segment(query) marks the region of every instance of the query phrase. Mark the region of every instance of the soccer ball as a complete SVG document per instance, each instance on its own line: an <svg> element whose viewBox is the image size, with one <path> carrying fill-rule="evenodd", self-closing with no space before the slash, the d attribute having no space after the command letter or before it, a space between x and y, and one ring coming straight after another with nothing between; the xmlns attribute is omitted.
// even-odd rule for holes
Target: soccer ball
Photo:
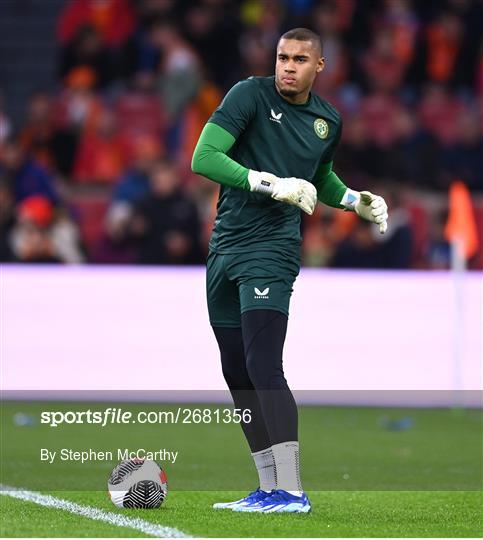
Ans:
<svg viewBox="0 0 483 540"><path fill-rule="evenodd" d="M155 461L151 460L132 459L120 462L111 473L108 482L108 488L110 497L112 501L117 507L124 508L159 508L167 496L167 476L163 469L159 467Z"/></svg>

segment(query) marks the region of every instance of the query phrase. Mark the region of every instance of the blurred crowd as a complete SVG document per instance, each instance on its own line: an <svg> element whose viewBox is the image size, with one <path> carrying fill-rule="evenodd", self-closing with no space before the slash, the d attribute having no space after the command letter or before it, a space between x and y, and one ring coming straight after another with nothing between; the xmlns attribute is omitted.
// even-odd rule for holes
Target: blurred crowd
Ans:
<svg viewBox="0 0 483 540"><path fill-rule="evenodd" d="M0 261L18 262L181 264L203 264L215 212L219 186L190 172L191 156L201 129L226 92L237 81L250 75L273 75L276 44L280 35L289 28L306 25L322 35L326 68L317 81L314 90L337 107L343 115L344 129L334 168L347 185L355 189L369 189L385 196L391 210L388 234L382 237L352 214L320 206L314 215L303 220L304 238L303 255L304 265L373 268L448 268L450 255L444 236L447 185L456 177L465 181L477 200L483 192L483 3L478 0L78 0L66 2L57 19L58 61L57 91L38 91L30 97L20 129L13 130L7 107L0 102ZM479 206L477 218L483 223L483 206Z"/></svg>

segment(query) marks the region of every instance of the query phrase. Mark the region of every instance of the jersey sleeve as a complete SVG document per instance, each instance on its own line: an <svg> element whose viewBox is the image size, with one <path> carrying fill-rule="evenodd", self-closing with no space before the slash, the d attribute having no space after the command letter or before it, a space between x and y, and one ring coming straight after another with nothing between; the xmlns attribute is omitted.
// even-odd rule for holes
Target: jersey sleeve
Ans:
<svg viewBox="0 0 483 540"><path fill-rule="evenodd" d="M315 176L313 182L317 190L317 197L319 201L329 206L342 209L344 206L341 202L346 191L347 187L332 169L332 162L320 164Z"/></svg>
<svg viewBox="0 0 483 540"><path fill-rule="evenodd" d="M227 154L235 142L235 138L221 126L208 122L205 126L201 134L193 154L191 167L193 172L200 174L212 180L224 185L249 190L248 174L249 170L230 158Z"/></svg>
<svg viewBox="0 0 483 540"><path fill-rule="evenodd" d="M255 114L256 110L256 103L257 83L249 78L236 84L225 96L222 102L212 115L208 121L210 123L215 124L227 130L236 140L245 129Z"/></svg>

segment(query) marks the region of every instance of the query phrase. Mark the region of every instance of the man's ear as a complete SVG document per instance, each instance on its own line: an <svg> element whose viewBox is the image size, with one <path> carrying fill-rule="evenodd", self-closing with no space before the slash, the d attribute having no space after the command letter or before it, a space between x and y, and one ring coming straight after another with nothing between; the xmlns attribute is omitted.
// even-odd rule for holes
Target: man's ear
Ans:
<svg viewBox="0 0 483 540"><path fill-rule="evenodd" d="M319 73L324 69L325 65L325 59L326 58L323 57L319 58L318 63L316 70L317 73Z"/></svg>

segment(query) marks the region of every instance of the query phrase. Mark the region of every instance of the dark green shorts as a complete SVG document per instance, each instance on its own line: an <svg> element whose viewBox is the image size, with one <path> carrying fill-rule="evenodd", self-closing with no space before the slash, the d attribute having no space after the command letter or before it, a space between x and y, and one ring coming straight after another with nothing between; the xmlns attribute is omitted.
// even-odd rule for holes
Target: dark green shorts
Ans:
<svg viewBox="0 0 483 540"><path fill-rule="evenodd" d="M293 284L299 272L300 266L300 252L298 247L294 249L274 248L270 250L231 254L222 254L210 252L208 256L206 282L208 309L211 326L232 327L241 327L241 314L246 311L258 309L272 309L280 311L288 315Z"/></svg>

